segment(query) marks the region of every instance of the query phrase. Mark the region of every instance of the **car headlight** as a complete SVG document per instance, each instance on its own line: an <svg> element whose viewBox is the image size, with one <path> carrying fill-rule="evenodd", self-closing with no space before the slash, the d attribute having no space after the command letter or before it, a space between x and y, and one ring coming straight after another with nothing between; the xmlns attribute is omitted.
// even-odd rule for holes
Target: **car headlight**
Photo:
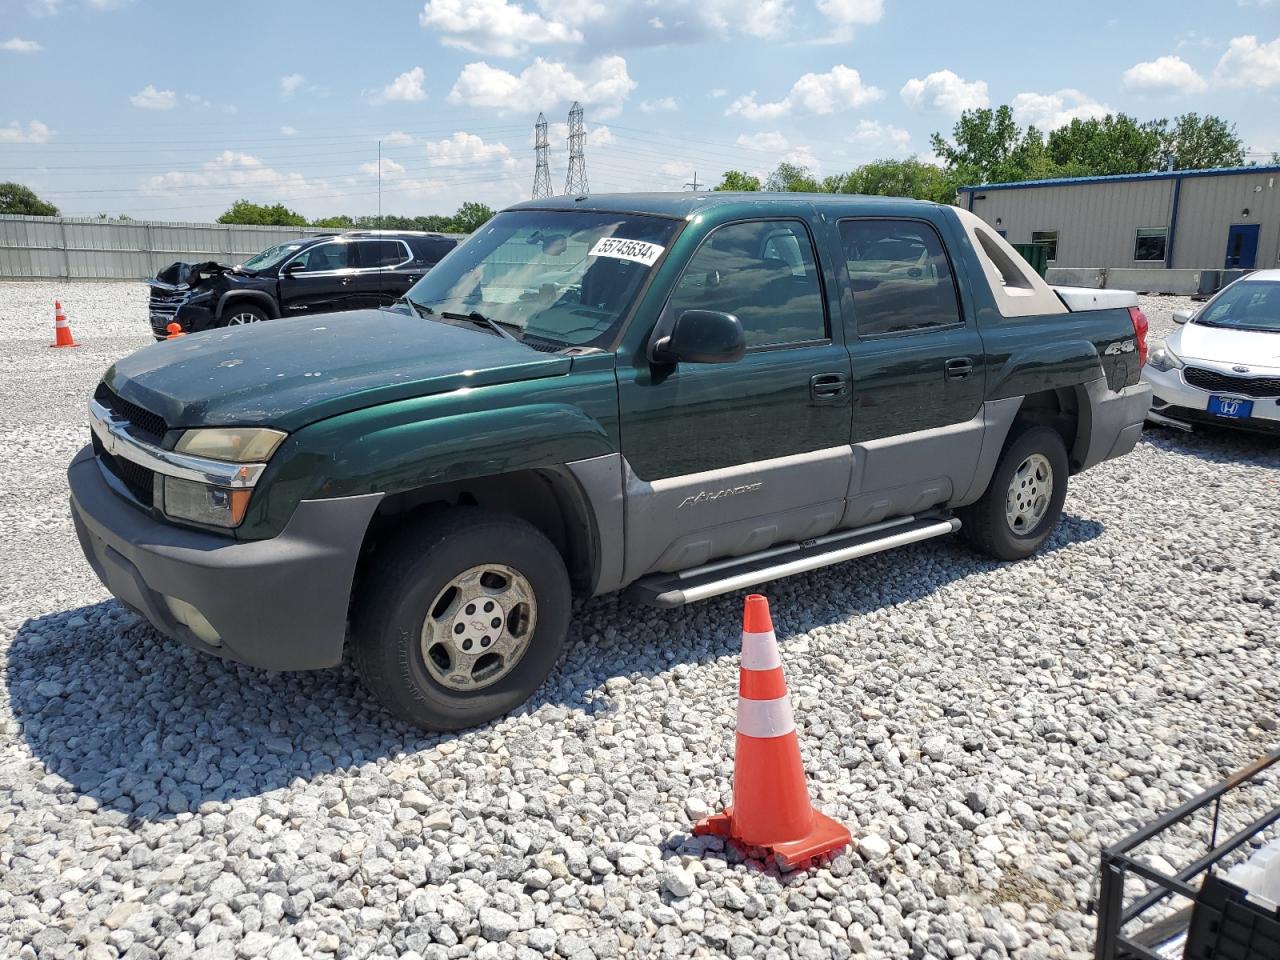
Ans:
<svg viewBox="0 0 1280 960"><path fill-rule="evenodd" d="M1157 341L1152 344L1147 361L1148 365L1157 371L1166 372L1182 368L1184 364L1168 345L1165 341Z"/></svg>
<svg viewBox="0 0 1280 960"><path fill-rule="evenodd" d="M232 528L239 525L243 519L252 493L250 488L226 488L173 477L164 477L164 513L170 517L208 525Z"/></svg>
<svg viewBox="0 0 1280 960"><path fill-rule="evenodd" d="M286 436L284 432L268 428L202 428L189 430L183 433L175 448L175 452L235 463L266 462Z"/></svg>

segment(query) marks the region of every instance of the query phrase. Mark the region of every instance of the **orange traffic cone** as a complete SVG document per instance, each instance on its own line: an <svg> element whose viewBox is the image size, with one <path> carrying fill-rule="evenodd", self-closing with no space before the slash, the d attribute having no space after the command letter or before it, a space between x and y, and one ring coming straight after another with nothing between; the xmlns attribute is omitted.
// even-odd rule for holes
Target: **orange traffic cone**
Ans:
<svg viewBox="0 0 1280 960"><path fill-rule="evenodd" d="M185 334L180 324L175 321L169 323L166 327L166 340L170 340L184 336Z"/></svg>
<svg viewBox="0 0 1280 960"><path fill-rule="evenodd" d="M723 811L695 824L694 835L712 834L727 837L747 846L763 848L773 853L778 861L790 867L850 844L850 830L811 806L789 699L767 600L764 596L750 595L745 601L732 804Z"/></svg>
<svg viewBox="0 0 1280 960"><path fill-rule="evenodd" d="M59 301L55 301L55 342L49 347L75 347L80 345L74 341L67 319Z"/></svg>

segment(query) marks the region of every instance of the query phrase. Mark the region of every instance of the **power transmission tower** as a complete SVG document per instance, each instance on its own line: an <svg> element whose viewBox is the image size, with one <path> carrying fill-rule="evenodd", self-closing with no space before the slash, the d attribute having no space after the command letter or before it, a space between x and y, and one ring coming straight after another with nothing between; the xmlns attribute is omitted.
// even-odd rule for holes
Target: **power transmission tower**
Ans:
<svg viewBox="0 0 1280 960"><path fill-rule="evenodd" d="M536 164L532 193L533 199L546 198L553 195L549 169L549 159L548 124L544 115L540 112L535 125L535 142Z"/></svg>
<svg viewBox="0 0 1280 960"><path fill-rule="evenodd" d="M584 138L583 107L576 100L572 105L568 116L569 130L568 138L569 150L569 164L564 194L571 196L584 195L589 192L584 153Z"/></svg>

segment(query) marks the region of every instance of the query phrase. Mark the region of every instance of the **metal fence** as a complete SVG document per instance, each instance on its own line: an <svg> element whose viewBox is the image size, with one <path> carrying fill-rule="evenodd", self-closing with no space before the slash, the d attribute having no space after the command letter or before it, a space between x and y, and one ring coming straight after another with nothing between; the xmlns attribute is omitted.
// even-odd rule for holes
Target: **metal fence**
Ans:
<svg viewBox="0 0 1280 960"><path fill-rule="evenodd" d="M294 238L335 233L332 229L138 221L112 221L84 218L55 218L0 215L0 279L138 279L151 276L174 261L198 261L214 260L235 264L278 242Z"/></svg>

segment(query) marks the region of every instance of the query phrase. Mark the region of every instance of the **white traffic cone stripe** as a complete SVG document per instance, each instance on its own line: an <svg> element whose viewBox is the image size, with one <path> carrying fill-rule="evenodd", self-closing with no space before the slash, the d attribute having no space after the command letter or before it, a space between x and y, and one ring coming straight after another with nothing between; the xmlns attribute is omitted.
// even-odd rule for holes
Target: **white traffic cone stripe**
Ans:
<svg viewBox="0 0 1280 960"><path fill-rule="evenodd" d="M778 668L782 666L774 632L764 633L742 633L741 668L745 670L762 671Z"/></svg>
<svg viewBox="0 0 1280 960"><path fill-rule="evenodd" d="M750 700L739 697L737 709L737 732L749 736L760 738L771 738L793 733L795 729L794 719L788 695L772 700Z"/></svg>
<svg viewBox="0 0 1280 960"><path fill-rule="evenodd" d="M65 316L57 316L55 319L55 328L67 328L69 324Z"/></svg>

